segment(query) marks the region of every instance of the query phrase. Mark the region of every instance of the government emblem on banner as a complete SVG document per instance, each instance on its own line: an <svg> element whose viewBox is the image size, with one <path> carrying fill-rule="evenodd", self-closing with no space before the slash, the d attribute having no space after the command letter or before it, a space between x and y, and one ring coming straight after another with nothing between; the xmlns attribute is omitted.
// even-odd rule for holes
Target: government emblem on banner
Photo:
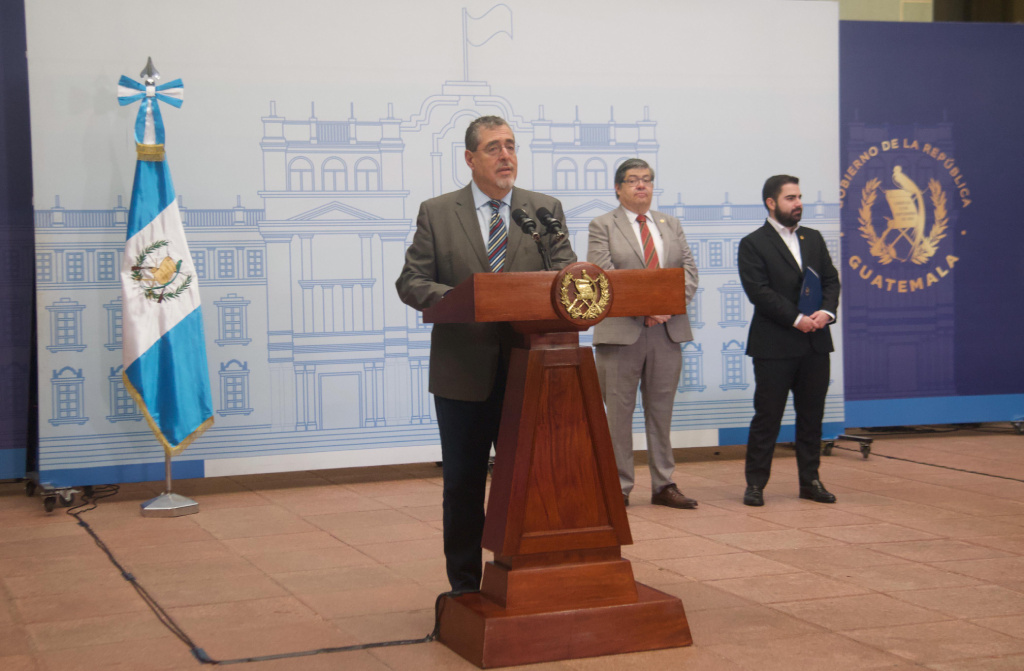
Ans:
<svg viewBox="0 0 1024 671"><path fill-rule="evenodd" d="M953 157L940 147L914 139L899 137L869 145L847 166L840 183L840 194L844 210L844 228L850 235L855 231L867 246L863 248L848 238L846 262L855 273L855 277L882 291L897 293L924 291L948 277L959 260L954 251L953 237L956 205L962 210L970 205L972 196L965 177Z"/></svg>

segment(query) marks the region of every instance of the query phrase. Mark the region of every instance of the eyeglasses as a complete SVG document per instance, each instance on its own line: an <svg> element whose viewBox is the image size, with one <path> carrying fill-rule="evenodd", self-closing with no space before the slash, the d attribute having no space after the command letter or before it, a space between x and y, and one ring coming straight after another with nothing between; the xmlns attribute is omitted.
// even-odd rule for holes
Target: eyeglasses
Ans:
<svg viewBox="0 0 1024 671"><path fill-rule="evenodd" d="M623 183L629 185L630 187L634 187L641 183L648 185L652 184L654 180L652 176L638 177L633 176L623 180Z"/></svg>
<svg viewBox="0 0 1024 671"><path fill-rule="evenodd" d="M500 155L503 150L508 152L511 155L515 155L517 151L517 145L513 143L509 143L502 146L501 144L490 145L479 150L491 157L496 157Z"/></svg>

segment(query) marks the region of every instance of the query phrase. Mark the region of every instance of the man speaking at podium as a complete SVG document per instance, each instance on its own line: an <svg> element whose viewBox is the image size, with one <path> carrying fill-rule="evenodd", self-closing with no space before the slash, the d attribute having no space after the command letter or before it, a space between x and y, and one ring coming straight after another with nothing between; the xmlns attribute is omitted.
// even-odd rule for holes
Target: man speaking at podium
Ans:
<svg viewBox="0 0 1024 671"><path fill-rule="evenodd" d="M503 118L485 115L471 122L465 134L465 159L472 172L472 182L463 189L424 201L418 213L415 233L396 285L401 301L420 311L438 303L447 292L476 273L538 271L545 268L535 240L518 225L508 226L512 211L520 209L536 220L537 208L547 208L560 223L564 218L561 203L552 197L513 187L517 172L517 148L513 131ZM431 336L429 391L434 394L442 451L443 498L443 532L447 574L453 592L479 590L482 573L482 540L486 478L491 445L497 440L509 358L514 334L507 323L473 323L465 324L434 324ZM540 240L549 252L552 267L558 270L577 260L567 238L547 234Z"/></svg>
<svg viewBox="0 0 1024 671"><path fill-rule="evenodd" d="M830 353L834 348L828 324L834 323L840 295L840 281L821 233L801 226L802 204L798 177L777 174L764 182L762 197L769 216L763 226L741 239L738 251L738 268L743 289L754 307L746 353L752 357L755 377L754 416L749 427L745 472L747 486L742 503L749 506L763 506L763 490L769 479L773 454L790 390L796 416L796 450L800 497L823 503L834 503L836 499L820 482L819 469L823 414L830 375Z"/></svg>

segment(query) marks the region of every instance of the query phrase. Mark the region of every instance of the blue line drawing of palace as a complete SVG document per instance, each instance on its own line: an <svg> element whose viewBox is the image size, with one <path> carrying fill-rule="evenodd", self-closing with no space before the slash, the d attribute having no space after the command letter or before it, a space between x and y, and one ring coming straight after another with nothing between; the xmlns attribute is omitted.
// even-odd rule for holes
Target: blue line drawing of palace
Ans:
<svg viewBox="0 0 1024 671"><path fill-rule="evenodd" d="M205 475L433 460L440 458L433 404L427 390L429 325L398 299L393 287L414 229L413 213L421 200L465 186L470 175L463 159L463 135L469 120L487 113L506 118L520 145L518 185L561 199L574 249L585 258L589 220L616 207L612 177L620 161L637 156L658 167L657 124L645 107L641 119L617 120L611 107L605 122L547 119L543 105L528 119L516 113L510 101L493 93L487 82L451 81L406 118L397 118L393 104L377 119L358 118L353 103L345 119L320 119L313 104L308 118L283 118L272 100L262 122L263 185L254 193L263 201L260 209L243 206L253 194L236 195L234 207L191 210L181 196L181 211L202 290L216 425L178 460L203 462ZM163 463L163 455L121 381L121 304L119 278L127 212L120 198L110 210L66 210L58 197L52 207L36 210L36 262L40 349L40 471L59 473L69 485L142 478L132 466ZM716 445L745 431L751 415L752 373L744 349L751 310L735 272L738 241L765 220L762 204L737 204L685 205L662 183L654 207L680 218L699 265L701 285L689 311L696 339L684 347L684 365L673 421L677 446ZM822 203L820 197L805 207L805 224L821 229L837 262L839 258L839 205ZM842 379L837 379L829 396L826 423L842 420Z"/></svg>

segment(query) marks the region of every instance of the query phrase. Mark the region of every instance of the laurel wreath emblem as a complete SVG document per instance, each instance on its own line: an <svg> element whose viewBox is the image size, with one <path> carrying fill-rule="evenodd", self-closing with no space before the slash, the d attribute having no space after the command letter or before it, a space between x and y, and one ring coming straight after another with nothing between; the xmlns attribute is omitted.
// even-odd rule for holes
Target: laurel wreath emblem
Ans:
<svg viewBox="0 0 1024 671"><path fill-rule="evenodd" d="M567 272L562 278L560 288L560 300L571 318L588 320L595 319L602 313L609 303L611 296L609 288L609 281L606 275L602 273L596 280L591 278L584 269L580 278L583 283L593 288L595 284L601 288L596 300L591 296L578 294L574 299L569 293L569 288L576 282L571 272Z"/></svg>
<svg viewBox="0 0 1024 671"><path fill-rule="evenodd" d="M135 258L135 262L131 268L131 279L141 287L145 298L160 303L178 298L191 286L193 279L192 275L186 274L183 281L175 287L171 285L180 277L181 261L175 262L173 276L166 282L160 282L151 278L147 278L143 273L144 269L153 271L156 267L145 265L151 253L170 245L167 240L158 240L144 248ZM169 255L164 261L170 259Z"/></svg>
<svg viewBox="0 0 1024 671"><path fill-rule="evenodd" d="M928 235L921 238L909 260L914 264L921 265L927 262L936 252L940 241L946 237L948 224L947 198L938 180L931 178L928 185L934 216L934 223ZM860 207L858 211L859 232L868 243L871 254L884 266L898 258L892 246L886 244L883 238L878 236L872 224L872 211L881 182L880 178L874 178L867 181L862 191Z"/></svg>

